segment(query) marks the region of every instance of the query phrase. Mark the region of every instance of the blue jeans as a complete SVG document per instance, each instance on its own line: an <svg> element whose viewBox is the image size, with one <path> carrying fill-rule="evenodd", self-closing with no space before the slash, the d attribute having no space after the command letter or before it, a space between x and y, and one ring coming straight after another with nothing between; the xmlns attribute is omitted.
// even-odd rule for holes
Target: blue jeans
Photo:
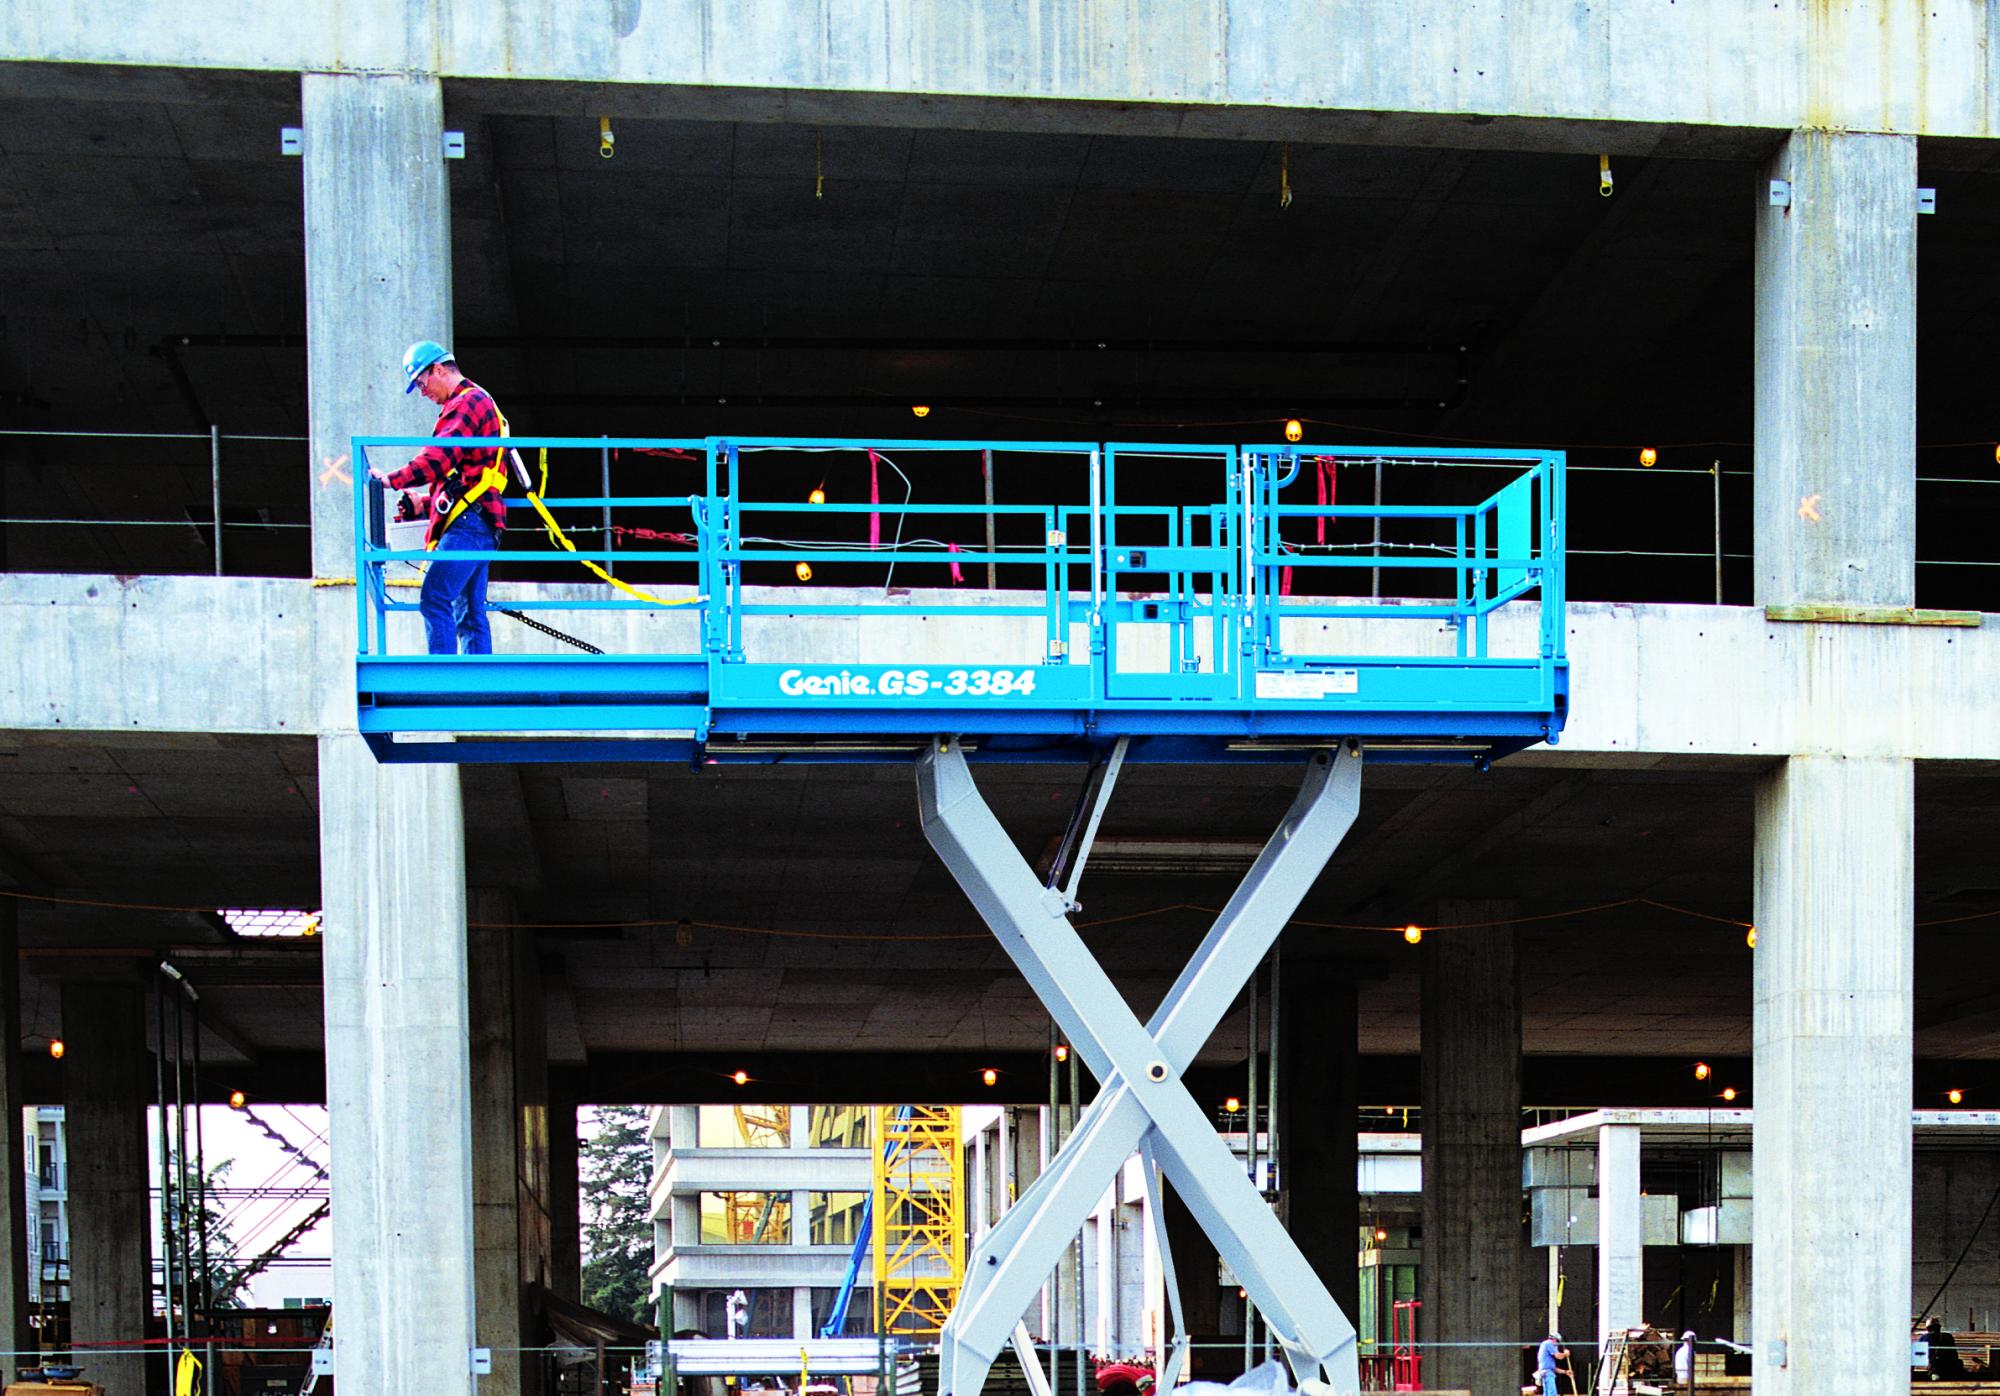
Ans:
<svg viewBox="0 0 2000 1396"><path fill-rule="evenodd" d="M490 654L492 650L486 603L489 562L482 560L454 561L444 556L451 552L492 550L497 544L492 530L476 510L469 510L440 537L420 590L420 608L426 628L429 653L439 654Z"/></svg>
<svg viewBox="0 0 2000 1396"><path fill-rule="evenodd" d="M1557 1385L1557 1372L1545 1369L1537 1373L1539 1388L1541 1396L1559 1396Z"/></svg>

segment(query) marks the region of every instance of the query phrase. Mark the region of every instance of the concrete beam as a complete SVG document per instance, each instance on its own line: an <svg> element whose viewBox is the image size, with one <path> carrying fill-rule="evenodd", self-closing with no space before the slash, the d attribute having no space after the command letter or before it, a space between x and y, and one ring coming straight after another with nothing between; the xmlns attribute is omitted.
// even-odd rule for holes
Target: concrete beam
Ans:
<svg viewBox="0 0 2000 1396"><path fill-rule="evenodd" d="M2000 691L2000 622L1973 629L1769 621L1756 608L1584 602L1567 607L1575 712L1560 744L1510 758L1524 764L1623 766L1698 756L1772 759L1800 751L1946 761L2000 761L2000 727L1990 720L1990 695ZM313 664L312 631L297 618L314 614L315 592L303 580L0 574L0 622L17 641L0 654L0 731L201 732L310 735L354 727L351 679L333 685L322 700L301 677ZM672 631L678 620L629 617L599 625L566 616L564 627L617 653L680 652L694 647ZM352 591L321 588L327 644L344 653L354 628ZM862 628L820 618L814 652L840 658L861 652ZM1005 627L998 621L966 624L964 642L953 641L955 626L928 626L942 651L987 643ZM1839 704L1798 704L1792 698L1805 672L1842 693ZM495 598L586 596L590 588L496 585ZM1496 647L1526 642L1533 628L1518 611L1495 620ZM883 604L879 593L819 590L816 604ZM1411 633L1412 654L1447 653L1441 637ZM528 648L527 632L503 623L497 647ZM759 604L796 597L796 592L776 587L745 592ZM784 651L794 622L774 622L767 643ZM1314 646L1338 653L1346 642L1337 631L1314 635ZM1352 652L1377 650L1358 621ZM235 680L219 687L205 677L223 670ZM962 591L949 596L955 605L978 599Z"/></svg>
<svg viewBox="0 0 2000 1396"><path fill-rule="evenodd" d="M1054 0L688 0L648 5L636 0L475 0L413 12L399 0L291 8L260 0L133 6L120 0L79 0L64 6L14 6L0 12L0 52L38 62L264 71L415 72L512 84L514 101L566 101L574 111L629 111L638 102L717 113L733 103L807 122L854 120L857 109L964 125L1031 122L1097 131L1476 144L1498 139L1590 150L1650 145L1691 129L1820 127L1966 137L1995 133L1993 82L1984 60L1996 20L1978 0L1937 0L1920 7L1879 0L1836 6L1739 0L1702 5L1577 7L1563 0L1471 7L1448 0L1222 0L1206 6L1077 7ZM551 84L606 85L617 92L564 93Z"/></svg>

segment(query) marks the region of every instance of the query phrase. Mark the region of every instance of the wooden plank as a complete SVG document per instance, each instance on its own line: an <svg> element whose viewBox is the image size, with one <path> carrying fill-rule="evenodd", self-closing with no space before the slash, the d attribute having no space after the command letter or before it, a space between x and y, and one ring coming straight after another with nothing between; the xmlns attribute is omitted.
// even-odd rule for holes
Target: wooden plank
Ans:
<svg viewBox="0 0 2000 1396"><path fill-rule="evenodd" d="M1829 603L1796 603L1765 606L1766 619L1774 622L1888 625L1928 627L1980 628L1983 622L1981 612L1907 607Z"/></svg>

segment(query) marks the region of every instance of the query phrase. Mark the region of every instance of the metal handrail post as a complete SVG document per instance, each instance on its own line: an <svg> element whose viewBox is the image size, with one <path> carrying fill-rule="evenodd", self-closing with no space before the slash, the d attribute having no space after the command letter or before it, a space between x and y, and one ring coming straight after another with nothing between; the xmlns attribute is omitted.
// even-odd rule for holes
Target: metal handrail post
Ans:
<svg viewBox="0 0 2000 1396"><path fill-rule="evenodd" d="M221 492L220 479L221 457L221 441L219 425L211 424L210 433L211 457L211 509L213 536L214 574L218 577L224 575L223 526L221 511Z"/></svg>

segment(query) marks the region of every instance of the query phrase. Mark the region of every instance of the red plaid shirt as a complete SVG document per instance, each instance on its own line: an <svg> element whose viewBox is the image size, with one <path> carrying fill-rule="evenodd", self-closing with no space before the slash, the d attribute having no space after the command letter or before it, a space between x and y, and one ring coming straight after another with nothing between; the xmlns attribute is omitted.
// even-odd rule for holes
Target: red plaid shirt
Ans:
<svg viewBox="0 0 2000 1396"><path fill-rule="evenodd" d="M499 448L449 448L431 445L420 452L405 466L387 476L387 484L398 491L420 483L432 486L426 509L431 520L425 539L430 543L443 531L443 522L455 504L476 484L486 467L499 464ZM500 412L490 394L467 379L441 407L432 436L498 437L503 434ZM498 538L505 525L506 505L498 489L487 489L468 507L480 510Z"/></svg>

